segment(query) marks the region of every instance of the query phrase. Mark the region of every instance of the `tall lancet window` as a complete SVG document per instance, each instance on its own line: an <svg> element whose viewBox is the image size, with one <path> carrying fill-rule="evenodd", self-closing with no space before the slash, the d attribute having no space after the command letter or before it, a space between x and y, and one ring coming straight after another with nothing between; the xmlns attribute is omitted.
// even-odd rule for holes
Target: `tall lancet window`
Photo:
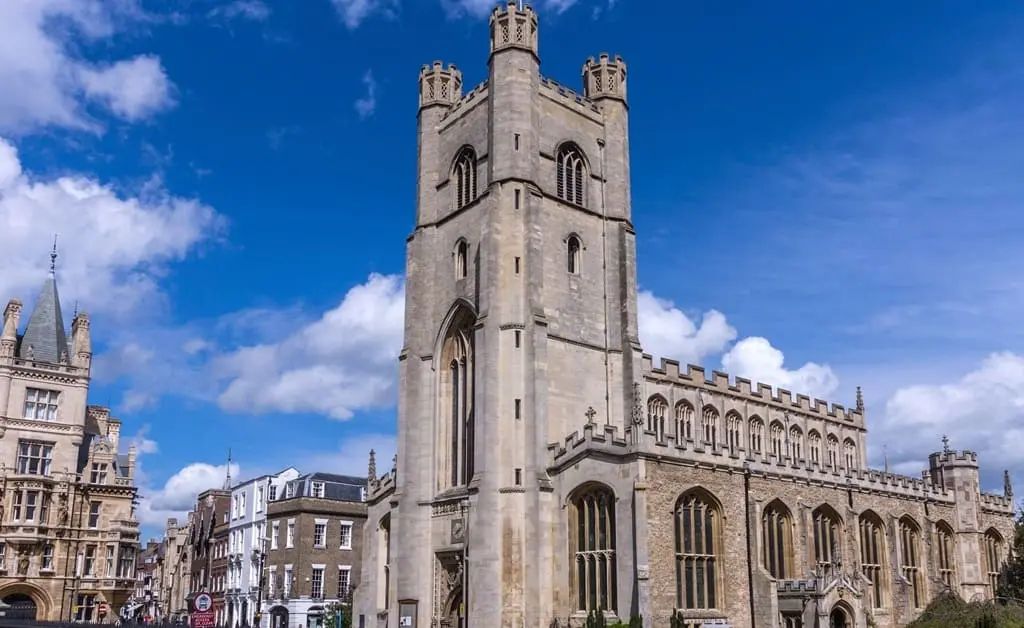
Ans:
<svg viewBox="0 0 1024 628"><path fill-rule="evenodd" d="M584 187L587 179L586 168L582 152L578 147L568 142L559 148L556 159L556 195L561 199L579 206L584 206Z"/></svg>
<svg viewBox="0 0 1024 628"><path fill-rule="evenodd" d="M439 488L463 486L472 479L474 469L473 358L472 329L472 317L463 309L453 318L443 346L443 356L445 367L440 374L440 429L444 437L439 442L445 443L447 452L440 460L442 467L438 476L444 480L444 486Z"/></svg>

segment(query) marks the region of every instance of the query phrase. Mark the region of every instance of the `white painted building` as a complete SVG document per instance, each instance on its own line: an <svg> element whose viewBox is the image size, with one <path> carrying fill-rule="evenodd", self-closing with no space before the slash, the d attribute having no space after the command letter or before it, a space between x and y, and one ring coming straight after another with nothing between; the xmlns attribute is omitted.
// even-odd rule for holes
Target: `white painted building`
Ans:
<svg viewBox="0 0 1024 628"><path fill-rule="evenodd" d="M254 625L260 604L259 594L262 556L266 548L266 512L268 503L282 497L286 483L297 478L300 472L292 466L274 475L265 475L234 485L231 490L231 501L228 513L229 521L227 582L225 601L228 628L235 628Z"/></svg>

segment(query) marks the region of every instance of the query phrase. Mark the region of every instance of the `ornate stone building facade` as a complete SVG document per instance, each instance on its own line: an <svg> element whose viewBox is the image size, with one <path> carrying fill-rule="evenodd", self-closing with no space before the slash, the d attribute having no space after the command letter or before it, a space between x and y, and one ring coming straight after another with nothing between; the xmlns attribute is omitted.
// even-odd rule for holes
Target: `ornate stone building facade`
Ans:
<svg viewBox="0 0 1024 628"><path fill-rule="evenodd" d="M6 614L49 620L68 619L95 620L116 615L132 594L135 584L135 556L139 543L139 525L135 516L134 449L119 455L121 422L105 408L87 405L92 354L88 314L75 313L70 341L67 337L52 265L23 331L21 301L12 298L5 308L0 339L0 600L13 607Z"/></svg>
<svg viewBox="0 0 1024 628"><path fill-rule="evenodd" d="M356 593L356 613L365 626L521 628L580 625L587 613L598 609L624 620L641 615L644 626L666 626L676 612L691 626L731 625L737 628L904 626L937 593L948 588L969 599L992 597L1012 531L1012 495L982 494L976 455L942 446L918 479L869 469L866 464L867 423L860 395L851 409L692 367L665 360L656 365L642 353L637 330L636 237L631 219L626 64L605 54L584 63L580 93L540 75L537 15L512 1L491 14L489 80L464 93L460 70L437 62L420 70L418 203L415 229L407 241L405 344L400 356L398 454L393 468L380 478L371 468L362 581Z"/></svg>

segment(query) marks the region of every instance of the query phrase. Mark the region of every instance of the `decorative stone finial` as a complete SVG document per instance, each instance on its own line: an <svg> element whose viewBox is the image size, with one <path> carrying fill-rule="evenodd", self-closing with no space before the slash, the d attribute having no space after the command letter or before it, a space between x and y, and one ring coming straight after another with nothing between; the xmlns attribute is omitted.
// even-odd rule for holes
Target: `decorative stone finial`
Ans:
<svg viewBox="0 0 1024 628"><path fill-rule="evenodd" d="M1013 491L1011 479L1010 474L1008 470L1004 470L1004 496L1007 498L1011 498L1013 495Z"/></svg>
<svg viewBox="0 0 1024 628"><path fill-rule="evenodd" d="M864 411L864 403L862 391L861 387L857 385L856 390L856 403L855 407L858 412L863 413Z"/></svg>
<svg viewBox="0 0 1024 628"><path fill-rule="evenodd" d="M587 417L587 424L594 424L594 418L597 414L595 409L590 405L584 415Z"/></svg>
<svg viewBox="0 0 1024 628"><path fill-rule="evenodd" d="M371 449L369 453L368 472L368 482L372 484L376 482L376 469L375 450Z"/></svg>
<svg viewBox="0 0 1024 628"><path fill-rule="evenodd" d="M51 276L55 275L55 270L56 260L58 256L57 251L57 234L54 234L54 239L52 249L50 255L50 265L49 272Z"/></svg>
<svg viewBox="0 0 1024 628"><path fill-rule="evenodd" d="M946 454L952 453L951 452L949 445L949 440L947 436L943 435L942 439L943 449L943 453Z"/></svg>

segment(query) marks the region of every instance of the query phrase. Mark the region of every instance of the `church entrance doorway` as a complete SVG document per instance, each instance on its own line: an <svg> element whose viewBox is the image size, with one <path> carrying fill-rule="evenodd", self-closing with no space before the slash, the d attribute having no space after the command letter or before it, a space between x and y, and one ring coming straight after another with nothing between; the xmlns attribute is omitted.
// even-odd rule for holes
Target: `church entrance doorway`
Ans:
<svg viewBox="0 0 1024 628"><path fill-rule="evenodd" d="M5 618L9 619L26 620L33 621L37 619L37 606L35 602L29 595L22 593L14 593L3 598L3 603L10 607L6 609Z"/></svg>
<svg viewBox="0 0 1024 628"><path fill-rule="evenodd" d="M853 624L844 608L836 606L832 611L829 624L830 628L853 628Z"/></svg>

